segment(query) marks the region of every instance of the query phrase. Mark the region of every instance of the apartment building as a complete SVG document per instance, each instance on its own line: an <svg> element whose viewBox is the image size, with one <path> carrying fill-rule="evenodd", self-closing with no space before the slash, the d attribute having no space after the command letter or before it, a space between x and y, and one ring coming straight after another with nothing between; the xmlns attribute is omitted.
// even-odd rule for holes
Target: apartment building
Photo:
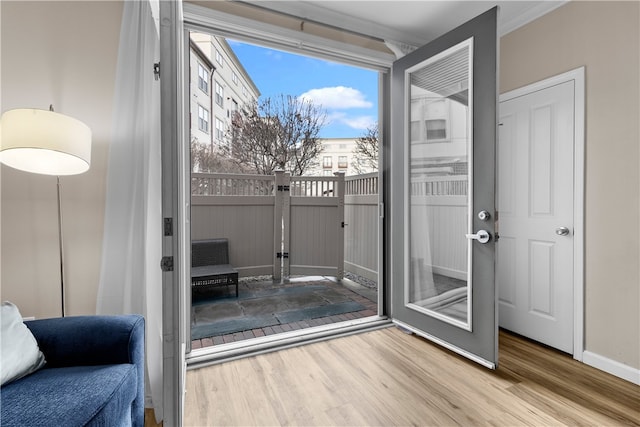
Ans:
<svg viewBox="0 0 640 427"><path fill-rule="evenodd" d="M322 151L318 157L318 162L303 175L310 176L331 176L336 172L344 172L346 176L362 173L367 173L374 172L374 169L368 168L361 163L361 172L356 171L353 164L358 162L358 158L356 154L356 138L327 138L322 140Z"/></svg>
<svg viewBox="0 0 640 427"><path fill-rule="evenodd" d="M190 116L191 140L209 144L213 147L228 148L230 142L226 134L234 112L238 111L244 105L256 102L260 95L259 90L233 51L230 45L224 38L202 33L190 32Z"/></svg>

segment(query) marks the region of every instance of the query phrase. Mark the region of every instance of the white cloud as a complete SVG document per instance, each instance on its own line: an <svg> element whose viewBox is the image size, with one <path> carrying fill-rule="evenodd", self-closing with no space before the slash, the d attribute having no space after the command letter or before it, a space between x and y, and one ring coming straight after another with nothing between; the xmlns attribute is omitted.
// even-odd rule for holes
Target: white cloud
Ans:
<svg viewBox="0 0 640 427"><path fill-rule="evenodd" d="M342 121L352 128L356 129L365 130L372 127L375 123L375 119L370 116L359 116L351 118L346 118Z"/></svg>
<svg viewBox="0 0 640 427"><path fill-rule="evenodd" d="M349 116L343 112L334 112L328 115L329 121L335 123L341 123L346 125L354 129L361 130L365 130L373 126L376 121L374 117L370 116Z"/></svg>
<svg viewBox="0 0 640 427"><path fill-rule="evenodd" d="M362 108L370 108L374 105L371 102L366 100L364 94L358 90L353 88L340 86L331 87L312 89L300 95L300 98L310 100L315 104L321 105L325 109L339 109Z"/></svg>

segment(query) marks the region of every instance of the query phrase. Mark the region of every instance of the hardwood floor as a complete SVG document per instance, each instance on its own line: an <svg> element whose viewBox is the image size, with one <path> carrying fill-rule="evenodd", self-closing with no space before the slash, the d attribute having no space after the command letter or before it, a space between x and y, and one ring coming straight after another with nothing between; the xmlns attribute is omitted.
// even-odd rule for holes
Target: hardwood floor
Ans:
<svg viewBox="0 0 640 427"><path fill-rule="evenodd" d="M155 416L153 409L149 408L145 408L145 412L144 427L162 427L163 423L162 422L158 423L156 423Z"/></svg>
<svg viewBox="0 0 640 427"><path fill-rule="evenodd" d="M184 426L225 426L229 425L370 426L412 425L429 426L456 425L474 426L553 425L640 425L640 387L575 361L571 357L507 333L500 334L500 367L495 371L490 371L414 335L407 335L394 327L243 359L187 372Z"/></svg>

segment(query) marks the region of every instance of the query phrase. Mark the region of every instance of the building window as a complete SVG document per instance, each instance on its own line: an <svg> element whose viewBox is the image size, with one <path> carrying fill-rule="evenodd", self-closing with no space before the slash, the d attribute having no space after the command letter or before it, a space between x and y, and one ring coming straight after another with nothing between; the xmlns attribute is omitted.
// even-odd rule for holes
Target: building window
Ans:
<svg viewBox="0 0 640 427"><path fill-rule="evenodd" d="M224 58L220 52L216 49L215 54L216 61L222 66L220 67L224 66Z"/></svg>
<svg viewBox="0 0 640 427"><path fill-rule="evenodd" d="M238 77L236 73L234 72L236 71L232 71L232 79L233 83L237 85L238 83Z"/></svg>
<svg viewBox="0 0 640 427"><path fill-rule="evenodd" d="M218 140L222 141L224 137L224 125L222 121L216 117L215 122L215 138Z"/></svg>
<svg viewBox="0 0 640 427"><path fill-rule="evenodd" d="M245 85L242 85L242 94L243 96L247 96L247 89Z"/></svg>
<svg viewBox="0 0 640 427"><path fill-rule="evenodd" d="M208 70L199 63L198 64L198 87L203 91L208 94L208 88L209 74Z"/></svg>
<svg viewBox="0 0 640 427"><path fill-rule="evenodd" d="M436 119L432 120L425 120L426 130L426 137L427 141L442 140L447 138L446 131L446 120L442 119Z"/></svg>
<svg viewBox="0 0 640 427"><path fill-rule="evenodd" d="M339 156L338 159L338 167L342 169L346 169L348 167L348 163L347 156Z"/></svg>
<svg viewBox="0 0 640 427"><path fill-rule="evenodd" d="M224 90L222 86L216 80L215 85L215 99L216 103L222 107L223 106L224 96Z"/></svg>
<svg viewBox="0 0 640 427"><path fill-rule="evenodd" d="M332 168L332 157L330 156L324 156L323 159L323 168Z"/></svg>
<svg viewBox="0 0 640 427"><path fill-rule="evenodd" d="M200 130L207 133L209 132L209 111L201 106L199 104L198 107L198 126L199 130Z"/></svg>

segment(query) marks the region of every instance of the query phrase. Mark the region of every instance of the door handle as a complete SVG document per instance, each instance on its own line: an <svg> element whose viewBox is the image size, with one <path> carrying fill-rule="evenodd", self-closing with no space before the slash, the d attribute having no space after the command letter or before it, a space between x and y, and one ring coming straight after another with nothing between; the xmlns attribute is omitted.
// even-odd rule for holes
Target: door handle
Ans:
<svg viewBox="0 0 640 427"><path fill-rule="evenodd" d="M570 229L566 227L563 226L558 228L555 231L557 235L562 236L566 236L570 234Z"/></svg>
<svg viewBox="0 0 640 427"><path fill-rule="evenodd" d="M466 238L472 240L476 240L483 244L488 243L490 240L490 233L485 230L480 230L475 234L465 234Z"/></svg>

